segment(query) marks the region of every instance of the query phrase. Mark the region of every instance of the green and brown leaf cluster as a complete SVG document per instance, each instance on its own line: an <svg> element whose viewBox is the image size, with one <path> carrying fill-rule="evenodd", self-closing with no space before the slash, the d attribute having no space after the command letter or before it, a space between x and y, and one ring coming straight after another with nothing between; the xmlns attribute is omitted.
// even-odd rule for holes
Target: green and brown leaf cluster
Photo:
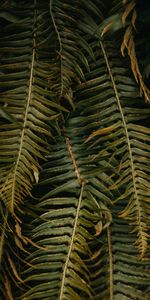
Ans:
<svg viewBox="0 0 150 300"><path fill-rule="evenodd" d="M129 300L146 300L150 299L150 174L150 54L149 21L150 5L147 1L123 0L6 0L0 2L0 219L0 299L5 300Z"/></svg>

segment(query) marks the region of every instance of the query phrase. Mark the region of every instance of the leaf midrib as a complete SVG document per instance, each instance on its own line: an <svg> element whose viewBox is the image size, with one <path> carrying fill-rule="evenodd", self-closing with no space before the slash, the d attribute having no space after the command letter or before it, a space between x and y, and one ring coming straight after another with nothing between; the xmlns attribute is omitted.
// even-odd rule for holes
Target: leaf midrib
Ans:
<svg viewBox="0 0 150 300"><path fill-rule="evenodd" d="M65 285L66 277L68 266L68 265L70 258L72 250L72 248L74 244L74 240L76 232L77 225L79 216L80 209L83 195L84 186L84 182L82 182L80 194L79 199L77 210L77 211L74 224L73 231L70 244L69 249L66 260L63 273L62 278L61 288L60 291L60 295L59 299L62 300L63 300L64 290Z"/></svg>
<svg viewBox="0 0 150 300"><path fill-rule="evenodd" d="M54 15L53 14L53 0L50 0L50 14L54 28L58 38L59 46L59 52L58 52L60 60L60 89L59 98L61 99L63 95L64 90L64 86L63 71L63 67L62 54L63 48L61 38L58 27L57 26Z"/></svg>

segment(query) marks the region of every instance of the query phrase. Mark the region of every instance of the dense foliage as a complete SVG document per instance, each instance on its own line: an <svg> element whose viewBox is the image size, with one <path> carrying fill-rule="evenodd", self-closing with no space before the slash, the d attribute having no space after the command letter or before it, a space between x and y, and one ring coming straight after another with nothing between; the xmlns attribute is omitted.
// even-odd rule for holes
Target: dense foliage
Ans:
<svg viewBox="0 0 150 300"><path fill-rule="evenodd" d="M150 1L125 0L5 0L0 2L0 170L0 299L11 300L17 299L24 300L36 299L45 300L99 300L139 300L150 299L150 250L149 246L150 212L150 78L150 39L149 35L150 23Z"/></svg>

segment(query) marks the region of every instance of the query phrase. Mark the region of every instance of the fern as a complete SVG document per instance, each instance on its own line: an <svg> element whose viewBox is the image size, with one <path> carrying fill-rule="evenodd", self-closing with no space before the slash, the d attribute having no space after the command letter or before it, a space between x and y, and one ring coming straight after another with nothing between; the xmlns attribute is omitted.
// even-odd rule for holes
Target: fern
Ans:
<svg viewBox="0 0 150 300"><path fill-rule="evenodd" d="M1 139L1 156L2 160L1 169L1 198L10 212L14 214L15 210L23 200L26 195L30 195L31 186L35 181L34 173L39 173L39 166L38 159L42 159L46 152L46 137L52 135L50 127L50 123L52 119L57 118L60 107L53 101L53 95L50 91L48 82L49 70L49 58L50 44L49 33L44 31L48 24L48 13L47 9L42 10L32 9L32 4L29 4L22 13L22 7L14 8L15 12L19 19L17 23L8 25L1 31L1 51L2 55L1 62L1 101L7 111L17 120L17 124L10 124L3 122L0 133Z"/></svg>
<svg viewBox="0 0 150 300"><path fill-rule="evenodd" d="M138 257L138 253L136 249L133 244L136 238L136 236L130 233L130 229L127 222L117 217L117 213L116 209L113 213L112 224L97 237L91 246L91 249L96 249L91 254L91 258L89 261L89 268L91 276L91 284L95 292L93 299L99 299L100 296L103 299L113 299L117 300L122 299L148 299L149 297L146 289L149 285L150 274L149 269L147 265L147 261L143 261L139 262Z"/></svg>
<svg viewBox="0 0 150 300"><path fill-rule="evenodd" d="M78 29L77 22L80 12L81 6L78 0L74 0L71 5L68 0L64 1L62 7L61 1L57 0L57 1L50 0L49 9L50 15L50 19L53 26L53 30L55 34L55 40L56 42L54 56L51 63L51 67L52 71L50 73L49 80L51 87L55 94L56 98L60 101L64 100L70 104L74 110L73 95L73 87L75 82L79 83L84 80L84 69L89 69L88 62L84 53L84 49L87 45L80 35L80 31Z"/></svg>
<svg viewBox="0 0 150 300"><path fill-rule="evenodd" d="M32 235L33 242L44 249L42 250L32 249L32 254L28 257L27 261L32 266L22 273L25 277L24 281L31 287L24 295L22 299L33 299L31 298L43 299L43 297L51 297L51 299L80 299L84 296L92 300L92 292L88 283L89 277L84 259L89 255L88 241L92 239L91 230L95 231L94 225L103 220L102 209L108 223L111 221L111 215L106 205L107 202L110 203L109 198L100 191L102 184L96 187L96 182L92 178L93 174L99 174L103 168L100 164L94 167L93 162L89 163L89 156L91 151L86 148L85 144L80 143L82 136L74 135L70 124L66 130L66 137L62 140L58 139L57 143L53 147L53 151L44 167L41 176L41 180L37 186L43 187L46 192L39 200L36 205L37 211L43 210L41 214L33 223L33 230L28 232L30 239ZM99 197L103 198L101 204L96 203ZM43 284L41 281L39 274L42 274ZM32 281L34 281L34 285L32 289ZM47 290L45 295L45 289L47 285Z"/></svg>
<svg viewBox="0 0 150 300"><path fill-rule="evenodd" d="M134 27L140 19L135 13L141 6L134 1L101 1L95 0L51 1L21 1L16 0L0 2L0 19L1 23L0 36L1 45L0 50L1 61L0 84L1 99L0 108L1 117L0 122L0 186L1 190L0 217L1 224L0 233L0 290L2 299L18 299L22 300L37 299L67 300L102 299L118 300L125 299L149 299L149 229L150 223L149 190L150 174L149 170L150 140L149 119L150 111L149 106L140 95L139 80L140 72L132 72L137 63L134 55L142 52L142 46L136 50L138 34L134 32ZM125 47L130 53L130 59L123 57ZM132 28L129 35L128 28ZM133 42L133 34L136 38Z"/></svg>
<svg viewBox="0 0 150 300"><path fill-rule="evenodd" d="M147 246L149 219L147 196L148 190L145 195L144 187L148 187L149 183L149 172L147 167L149 163L149 128L142 126L142 121L148 117L149 111L146 106L142 108L139 103L139 109L135 102L140 101L140 96L134 82L128 73L128 68L124 67L122 60L111 41L101 41L99 46L96 47L97 58L96 59L97 63L95 70L91 71L92 77L88 77L86 84L87 87L79 92L85 100L81 100L78 105L82 105L82 113L85 117L81 124L86 129L94 127L96 124L95 130L89 131L90 140L93 141L93 145L100 143L102 145L99 156L106 150L109 152L108 159L111 163L112 168L115 168L118 173L118 178L109 189L119 189L121 194L115 201L126 199L127 203L126 209L122 212L121 216L128 219L130 224L134 225L134 229L137 233L137 245L142 257L146 250ZM91 106L87 109L87 99ZM94 104L94 113L92 109L92 100ZM93 125L88 123L94 119ZM99 70L97 64L101 65ZM103 132L105 133L102 138ZM141 109L143 112L141 115Z"/></svg>

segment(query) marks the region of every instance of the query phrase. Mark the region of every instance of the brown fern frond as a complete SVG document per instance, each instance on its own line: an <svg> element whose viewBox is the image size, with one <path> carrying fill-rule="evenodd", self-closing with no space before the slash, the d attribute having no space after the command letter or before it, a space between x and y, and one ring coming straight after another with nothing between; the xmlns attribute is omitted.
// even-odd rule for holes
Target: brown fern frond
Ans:
<svg viewBox="0 0 150 300"><path fill-rule="evenodd" d="M125 55L125 50L127 49L128 54L130 58L131 66L132 71L136 81L139 85L140 89L140 94L143 95L144 95L145 99L146 102L150 102L150 92L148 88L146 86L143 80L140 70L136 53L134 37L134 32L136 28L135 24L137 16L137 13L135 7L136 3L135 0L123 0L123 4L125 5L125 9L122 15L122 22L124 26L129 15L130 14L131 14L130 19L130 23L127 27L124 34L123 41L121 45L121 52L124 57Z"/></svg>

